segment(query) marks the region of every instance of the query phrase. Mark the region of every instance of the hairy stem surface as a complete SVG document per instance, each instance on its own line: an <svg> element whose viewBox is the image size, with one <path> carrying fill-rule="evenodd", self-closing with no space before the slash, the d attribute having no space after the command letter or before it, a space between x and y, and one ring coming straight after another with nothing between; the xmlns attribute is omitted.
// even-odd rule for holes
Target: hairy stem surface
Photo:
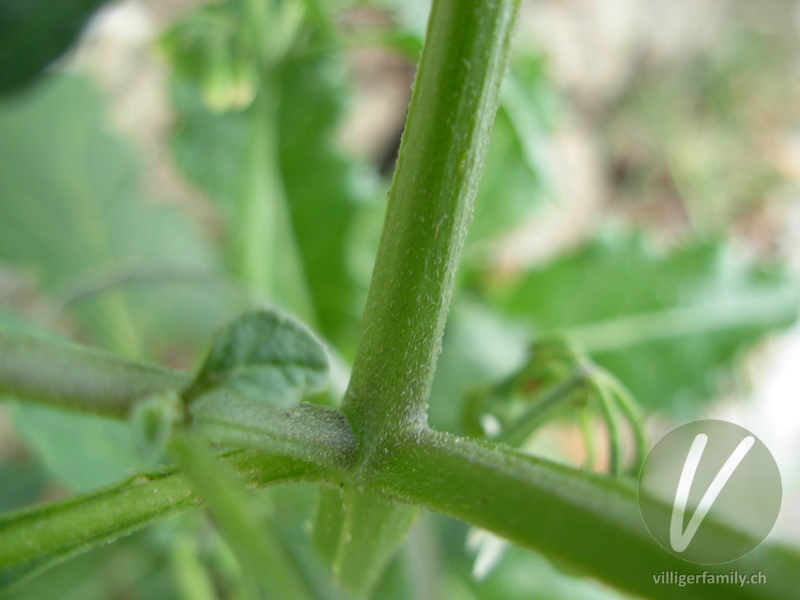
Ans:
<svg viewBox="0 0 800 600"><path fill-rule="evenodd" d="M176 514L201 507L202 503L187 476L171 468L135 475L116 484L60 501L5 514L0 519L0 590L29 576L91 549L105 544ZM224 459L249 487L261 488L280 482L319 479L323 475L311 465L295 459L263 455L255 452L237 452Z"/></svg>
<svg viewBox="0 0 800 600"><path fill-rule="evenodd" d="M699 575L706 571L710 574L727 574L734 570L747 575L762 571L768 580L768 585L719 584L714 586L714 597L730 599L789 600L795 598L800 581L800 556L794 551L762 546L740 560L720 565L699 565L679 559L659 546L647 530L639 512L635 488L625 481L601 475L594 475L519 452L503 445L465 439L424 429L410 430L396 439L395 449L375 469L375 480L387 494L487 529L510 540L612 585L647 598L675 599L674 586L655 584L653 577L665 571ZM709 522L704 527L712 527L718 544L722 546L747 544L746 535L722 524ZM696 585L681 588L680 598L703 600L709 597L708 587ZM664 505L663 510L669 513L671 507Z"/></svg>
<svg viewBox="0 0 800 600"><path fill-rule="evenodd" d="M518 5L517 0L434 0L392 187L368 298L350 386L342 408L352 421L357 437L378 449L386 436L411 424L424 424L431 383L453 288L453 283L470 217L491 129L498 104L499 87L506 69Z"/></svg>

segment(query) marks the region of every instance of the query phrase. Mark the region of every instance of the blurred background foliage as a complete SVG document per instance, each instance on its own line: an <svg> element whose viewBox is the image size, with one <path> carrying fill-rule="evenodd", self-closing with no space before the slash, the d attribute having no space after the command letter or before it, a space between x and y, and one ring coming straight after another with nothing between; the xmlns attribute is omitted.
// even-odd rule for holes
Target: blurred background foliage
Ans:
<svg viewBox="0 0 800 600"><path fill-rule="evenodd" d="M130 357L191 369L221 322L248 308L269 302L296 314L326 340L337 368L331 392L317 401L334 403L346 384L415 64L422 42L428 6L423 0L229 0L222 2L128 0L110 3L64 0L55 12L46 0L0 1L0 327L74 339ZM775 451L786 478L786 507L774 535L785 538L800 534L800 484L797 466L800 413L792 396L800 382L789 363L800 354L800 335L794 327L800 295L800 121L797 79L800 4L792 0L709 0L533 0L524 2L517 48L503 92L431 398L431 425L462 434L469 398L485 392L481 407L491 417L502 383L549 358L532 350L541 339L564 339L617 378L635 396L651 438L684 420L712 416L743 419ZM202 514L180 518L59 567L16 591L15 598L246 598L234 556ZM612 598L620 594L563 572L531 553L509 548L489 537L468 545L466 526L425 514L387 573L374 597L423 599ZM5 510L101 486L149 464L136 453L126 425L10 402L0 416L0 506ZM313 486L291 485L266 494L282 545L298 565L316 560L303 550L317 495ZM575 464L586 458L577 420L585 405L568 402L524 447ZM602 438L608 434L599 416L589 413L588 428ZM607 469L603 443L597 443L596 469Z"/></svg>

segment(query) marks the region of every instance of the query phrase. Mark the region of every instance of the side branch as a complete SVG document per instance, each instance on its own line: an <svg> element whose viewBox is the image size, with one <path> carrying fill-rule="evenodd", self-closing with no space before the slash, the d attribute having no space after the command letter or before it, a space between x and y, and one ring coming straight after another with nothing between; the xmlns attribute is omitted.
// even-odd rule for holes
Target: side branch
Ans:
<svg viewBox="0 0 800 600"><path fill-rule="evenodd" d="M660 547L646 529L639 512L635 488L626 483L603 475L591 474L524 454L503 445L469 440L420 428L406 432L396 440L395 449L374 465L373 476L385 494L474 524L578 569L605 582L643 597L670 600L676 592L670 586L654 584L653 576L668 570L689 574L742 572L749 574L761 571L767 578L767 585L718 584L714 588L715 597L746 600L792 600L800 587L800 557L795 551L771 547L761 547L736 562L719 565L700 565L681 560ZM741 544L746 535L720 524L710 524L719 545ZM687 586L681 590L681 598L703 600L709 596L704 586Z"/></svg>
<svg viewBox="0 0 800 600"><path fill-rule="evenodd" d="M281 456L291 456L330 470L347 470L354 462L356 446L352 430L347 420L339 410L303 402L288 408L277 408L223 391L215 391L200 397L191 408L191 429L213 444L241 448L246 448Z"/></svg>
<svg viewBox="0 0 800 600"><path fill-rule="evenodd" d="M137 401L150 395L181 390L191 379L185 374L160 367L144 365L92 349L27 335L21 335L0 331L0 393L57 407L121 419L127 419L131 409Z"/></svg>
<svg viewBox="0 0 800 600"><path fill-rule="evenodd" d="M63 561L176 514L201 507L202 503L187 476L171 468L138 474L110 486L61 501L0 515L0 590ZM309 464L294 459L268 456L253 452L236 452L223 459L251 488L263 488L276 483L301 480L318 480L324 475Z"/></svg>

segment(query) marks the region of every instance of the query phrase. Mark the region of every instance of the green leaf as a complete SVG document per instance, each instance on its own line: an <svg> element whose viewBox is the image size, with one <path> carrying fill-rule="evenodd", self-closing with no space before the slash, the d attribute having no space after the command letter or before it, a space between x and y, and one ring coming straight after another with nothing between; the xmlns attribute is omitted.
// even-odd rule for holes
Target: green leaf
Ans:
<svg viewBox="0 0 800 600"><path fill-rule="evenodd" d="M529 345L524 333L504 321L485 307L456 296L445 330L442 353L438 360L430 399L429 418L432 427L456 433L462 433L461 413L465 397L477 387L507 377L524 363Z"/></svg>
<svg viewBox="0 0 800 600"><path fill-rule="evenodd" d="M473 218L466 242L467 246L465 258L466 266L489 243L516 227L533 213L551 193L550 172L544 140L552 121L552 93L548 88L542 59L516 60L512 65L501 89L500 106L491 135L484 170L478 190Z"/></svg>
<svg viewBox="0 0 800 600"><path fill-rule="evenodd" d="M349 259L354 219L377 194L377 179L374 170L344 155L335 148L334 140L346 100L347 82L343 65L335 56L302 58L292 62L281 74L282 95L287 99L280 107L281 134L279 147L283 177L291 216L309 287L316 309L320 330L327 338L340 343L351 343L356 336L363 299L363 290L357 288Z"/></svg>
<svg viewBox="0 0 800 600"><path fill-rule="evenodd" d="M51 408L70 409L126 420L136 402L153 394L178 391L187 384L189 378L179 372L125 360L103 352L66 343L57 339L43 339L39 329L31 325L13 325L15 329L27 330L33 334L12 334L0 330L0 395L44 404L49 406L14 405L11 412L15 427L23 441L39 456L46 467L60 482L72 490L83 491L114 482L134 470L147 466L135 452L127 424L111 422L107 419L72 414Z"/></svg>
<svg viewBox="0 0 800 600"><path fill-rule="evenodd" d="M270 76L258 93L276 104L277 140L278 165L262 167L276 170L285 195L286 207L270 207L263 210L289 213L286 226L277 228L267 241L275 246L273 271L287 270L287 258L298 253L300 271L288 279L305 281L313 303L313 315L310 319L329 340L350 343L356 334L361 297L348 257L353 223L362 205L374 196L375 173L341 155L333 143L343 107L346 90L343 66L337 58L313 52L302 55L298 52L279 66L270 65ZM223 238L230 264L235 259L234 244L244 209L237 203L247 176L250 133L263 126L260 106L216 109L207 102L208 75L203 57L217 47L237 47L235 32L243 26L235 1L213 7L205 7L174 27L163 39L163 46L176 69L172 88L177 120L172 141L173 157L186 176L205 191L220 209L227 223ZM229 57L231 69L245 69L253 67L257 57L239 49ZM309 26L307 38L315 42L318 33ZM285 285L274 291L278 294L285 293ZM302 307L287 306L299 314Z"/></svg>
<svg viewBox="0 0 800 600"><path fill-rule="evenodd" d="M183 394L185 399L190 402L206 392L221 387L226 387L248 397L278 406L286 406L296 403L304 396L319 390L326 386L328 375L328 362L325 349L309 330L292 318L273 310L267 310L243 314L226 325L220 330L205 361L192 383Z"/></svg>
<svg viewBox="0 0 800 600"><path fill-rule="evenodd" d="M153 542L154 536L133 536L124 542L98 552L89 552L81 555L13 585L13 590L2 596L19 600L107 600L125 589L136 588L130 598L138 600L148 597L138 593L144 579L151 585L163 584L157 597L167 600L177 600L169 588L163 586L168 565L162 552Z"/></svg>
<svg viewBox="0 0 800 600"><path fill-rule="evenodd" d="M44 491L47 481L42 467L29 456L5 458L0 465L0 489L2 493L0 497L0 512L16 509L34 502L39 499Z"/></svg>
<svg viewBox="0 0 800 600"><path fill-rule="evenodd" d="M467 581L460 584L469 588L475 600L529 600L533 598L545 598L549 600L621 600L628 597L619 592L590 579L571 576L556 569L546 558L520 548L509 547L495 570L483 581L475 581L469 574L463 574Z"/></svg>
<svg viewBox="0 0 800 600"><path fill-rule="evenodd" d="M214 260L205 241L183 215L170 208L144 200L138 188L138 163L130 147L112 134L104 118L105 108L102 96L80 77L55 76L23 98L0 102L0 244L0 261L27 274L41 286L43 292L58 303L69 301L67 308L94 340L108 348L133 357L152 354L183 341L198 343L227 313L225 293L215 274ZM127 273L152 273L155 269L161 277L128 285Z"/></svg>
<svg viewBox="0 0 800 600"><path fill-rule="evenodd" d="M797 317L798 286L784 275L753 266L720 245L694 242L667 254L654 252L638 237L618 236L590 243L542 268L528 272L507 288L496 293L497 306L507 314L524 322L538 335L563 333L584 347L596 362L620 378L644 407L691 413L693 405L712 398L722 376L730 371L739 355L769 332L790 325Z"/></svg>
<svg viewBox="0 0 800 600"><path fill-rule="evenodd" d="M171 86L171 97L176 120L172 134L170 147L174 161L187 179L201 189L214 203L223 217L229 224L233 221L236 208L235 197L238 190L248 137L248 119L243 112L213 112L206 105L197 84L176 77ZM210 148L225 148L224 152L215 153L217 160L212 159ZM228 242L233 235L230 231L224 241Z"/></svg>
<svg viewBox="0 0 800 600"><path fill-rule="evenodd" d="M6 0L0 4L0 94L14 91L32 82L52 63L65 53L76 40L95 11L108 0L61 0L55 3L45 0Z"/></svg>
<svg viewBox="0 0 800 600"><path fill-rule="evenodd" d="M15 404L10 411L16 431L27 447L35 453L47 470L57 482L74 492L85 492L115 482L137 470L153 466L144 461L135 449L129 425L85 414L76 414L44 406Z"/></svg>
<svg viewBox="0 0 800 600"><path fill-rule="evenodd" d="M0 305L0 333L6 332L18 334L24 334L53 339L57 339L56 335L49 332L12 309Z"/></svg>

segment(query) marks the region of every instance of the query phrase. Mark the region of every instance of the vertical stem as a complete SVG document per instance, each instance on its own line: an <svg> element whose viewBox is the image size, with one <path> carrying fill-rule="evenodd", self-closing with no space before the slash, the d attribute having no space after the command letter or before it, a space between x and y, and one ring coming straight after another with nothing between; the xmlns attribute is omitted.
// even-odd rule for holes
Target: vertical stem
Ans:
<svg viewBox="0 0 800 600"><path fill-rule="evenodd" d="M206 501L221 532L226 538L234 552L238 554L246 578L253 583L260 582L262 590L270 597L292 600L310 600L312 596L301 574L297 572L282 546L268 519L264 519L257 505L235 473L216 459L212 452L184 431L179 431L174 434L169 450L172 456L190 480L200 496Z"/></svg>
<svg viewBox="0 0 800 600"><path fill-rule="evenodd" d="M235 228L234 268L256 293L286 308L308 323L315 323L315 312L302 260L294 234L294 228L284 185L279 153L280 137L279 117L282 98L279 72L286 53L296 32L293 28L296 23L287 23L282 12L287 7L273 0L240 0L243 21L255 49L258 72L258 94L249 113L250 136L242 172L242 181L238 199L238 216Z"/></svg>
<svg viewBox="0 0 800 600"><path fill-rule="evenodd" d="M315 322L314 310L302 262L294 235L294 230L283 184L279 161L277 116L279 100L277 79L266 73L262 77L261 92L250 112L250 138L242 171L242 185L238 201L239 207L235 231L234 265L240 277L262 298L266 298L281 305L309 323Z"/></svg>
<svg viewBox="0 0 800 600"><path fill-rule="evenodd" d="M379 447L387 437L407 426L426 422L427 401L453 287L453 282L470 217L490 133L498 103L498 93L507 64L519 0L434 0L424 47L412 97L364 316L363 327L356 353L351 382L343 406L359 438Z"/></svg>
<svg viewBox="0 0 800 600"><path fill-rule="evenodd" d="M262 297L270 297L273 290L271 284L273 277L271 271L276 262L273 248L275 244L275 227L274 206L275 198L278 193L277 176L271 159L274 134L272 130L273 110L272 103L260 98L253 108L250 121L251 129L243 172L242 188L239 199L238 222L236 226L235 240L237 245L235 262L242 278Z"/></svg>

